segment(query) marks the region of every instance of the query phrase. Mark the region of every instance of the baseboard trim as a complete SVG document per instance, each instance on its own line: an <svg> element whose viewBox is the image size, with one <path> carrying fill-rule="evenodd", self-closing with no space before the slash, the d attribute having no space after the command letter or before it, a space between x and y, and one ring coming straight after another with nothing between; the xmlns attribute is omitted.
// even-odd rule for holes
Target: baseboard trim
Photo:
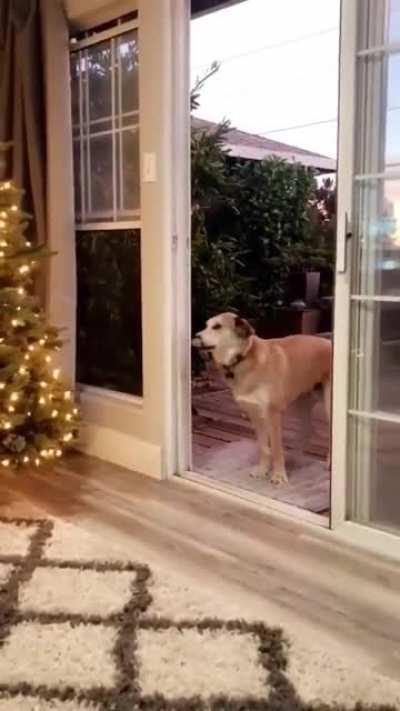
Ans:
<svg viewBox="0 0 400 711"><path fill-rule="evenodd" d="M159 480L162 479L162 456L161 447L139 439L126 433L91 423L85 422L82 427L79 441L75 448L84 453L126 468Z"/></svg>

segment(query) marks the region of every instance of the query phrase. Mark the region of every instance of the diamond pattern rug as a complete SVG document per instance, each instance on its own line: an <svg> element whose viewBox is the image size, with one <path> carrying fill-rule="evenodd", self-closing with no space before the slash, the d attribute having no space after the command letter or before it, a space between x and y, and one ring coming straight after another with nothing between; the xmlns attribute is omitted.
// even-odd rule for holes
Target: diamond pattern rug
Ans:
<svg viewBox="0 0 400 711"><path fill-rule="evenodd" d="M311 704L303 698L288 670L291 651L282 630L260 622L199 616L197 608L192 616L180 616L172 600L162 595L162 586L152 585L152 574L148 566L109 554L107 542L98 541L96 556L89 542L69 535L69 530L49 520L0 519L0 711L131 711L138 709L174 711L252 711L301 711L339 708L322 700ZM383 711L397 706L374 706ZM192 610L189 603L184 612ZM355 708L351 702L346 708Z"/></svg>

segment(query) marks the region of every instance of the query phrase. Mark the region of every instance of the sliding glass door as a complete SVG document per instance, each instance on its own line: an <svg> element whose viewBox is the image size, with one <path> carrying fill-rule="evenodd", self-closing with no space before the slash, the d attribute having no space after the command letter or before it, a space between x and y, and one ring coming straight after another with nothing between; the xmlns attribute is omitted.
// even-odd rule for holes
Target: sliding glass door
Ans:
<svg viewBox="0 0 400 711"><path fill-rule="evenodd" d="M339 301L336 308L343 309L343 324L347 332L347 355L340 347L344 337L338 336L340 357L347 372L345 387L347 404L346 437L333 445L347 449L342 459L346 468L346 503L345 518L373 527L400 533L400 0L359 0L354 6L354 31L353 58L348 54L347 61L354 77L352 102L354 134L351 142L354 156L351 182L346 186L351 192L351 238L342 227L342 264L338 263ZM336 314L336 328L340 330L341 318Z"/></svg>

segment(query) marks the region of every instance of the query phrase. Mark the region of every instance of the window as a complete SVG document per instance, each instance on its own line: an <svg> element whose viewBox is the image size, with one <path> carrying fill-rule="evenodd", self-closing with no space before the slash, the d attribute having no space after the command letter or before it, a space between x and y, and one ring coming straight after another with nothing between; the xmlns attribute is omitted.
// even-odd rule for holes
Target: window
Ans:
<svg viewBox="0 0 400 711"><path fill-rule="evenodd" d="M141 310L140 237L137 230L119 230L109 231L92 230L80 232L77 242L78 286L78 330L77 353L77 374L79 382L138 395L142 393Z"/></svg>
<svg viewBox="0 0 400 711"><path fill-rule="evenodd" d="M71 78L77 261L78 296L77 361L78 378L82 383L136 395L142 395L140 231L139 110L139 91L138 84L139 58L137 21L133 20L71 41Z"/></svg>

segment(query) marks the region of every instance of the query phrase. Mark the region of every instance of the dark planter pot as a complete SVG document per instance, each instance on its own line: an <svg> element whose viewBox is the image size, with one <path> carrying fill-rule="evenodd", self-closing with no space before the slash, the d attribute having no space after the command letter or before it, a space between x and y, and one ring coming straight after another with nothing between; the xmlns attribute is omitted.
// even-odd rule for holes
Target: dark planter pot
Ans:
<svg viewBox="0 0 400 711"><path fill-rule="evenodd" d="M270 318L259 319L255 319L250 322L255 329L257 335L263 338L279 338L294 334L315 334L321 332L321 313L320 309L312 309L306 308L300 309L288 307L276 309Z"/></svg>
<svg viewBox="0 0 400 711"><path fill-rule="evenodd" d="M290 303L296 300L303 300L307 307L311 307L318 301L319 295L321 276L319 271L310 272L312 271L307 272L294 273L291 278L291 285L289 299Z"/></svg>
<svg viewBox="0 0 400 711"><path fill-rule="evenodd" d="M320 301L321 311L321 320L320 324L321 332L332 332L333 326L333 304L334 302L333 297L325 297Z"/></svg>

